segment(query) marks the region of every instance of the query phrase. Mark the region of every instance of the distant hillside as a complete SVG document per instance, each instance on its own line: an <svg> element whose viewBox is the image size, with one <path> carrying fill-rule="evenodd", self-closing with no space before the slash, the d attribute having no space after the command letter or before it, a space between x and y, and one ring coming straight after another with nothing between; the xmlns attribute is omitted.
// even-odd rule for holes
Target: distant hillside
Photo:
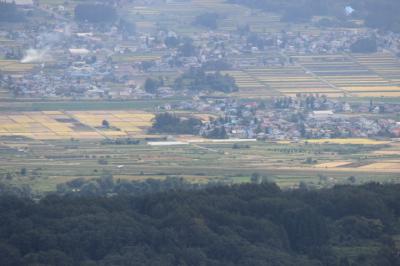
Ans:
<svg viewBox="0 0 400 266"><path fill-rule="evenodd" d="M282 192L274 184L262 184L212 188L205 190L154 194L137 198L130 196L117 196L109 198L49 196L37 203L30 200L7 197L0 198L0 265L208 265L242 265L262 266L269 265L400 265L399 254L395 240L399 233L400 203L400 185L385 186L374 184L357 187L345 186L319 191L294 191Z"/></svg>
<svg viewBox="0 0 400 266"><path fill-rule="evenodd" d="M345 7L350 6L355 10L351 18L358 18L365 19L366 25L370 27L397 32L400 32L400 16L398 15L400 12L400 1L396 0L354 0L350 1L346 0L287 0L283 1L269 0L228 0L228 2L240 4L270 12L277 12L283 14L282 19L291 22L295 22L308 21L313 15L325 15L334 16L340 19L345 18Z"/></svg>

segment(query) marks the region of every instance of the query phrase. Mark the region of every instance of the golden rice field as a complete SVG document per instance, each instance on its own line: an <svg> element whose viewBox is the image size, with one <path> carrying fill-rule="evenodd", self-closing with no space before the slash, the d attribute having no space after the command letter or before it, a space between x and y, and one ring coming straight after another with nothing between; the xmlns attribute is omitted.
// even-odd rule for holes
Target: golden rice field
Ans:
<svg viewBox="0 0 400 266"><path fill-rule="evenodd" d="M36 64L23 64L16 60L0 60L0 72L10 73L21 73L26 72L32 70L35 65Z"/></svg>
<svg viewBox="0 0 400 266"><path fill-rule="evenodd" d="M353 58L360 64L372 70L381 76L385 78L394 82L400 82L400 73L399 69L400 67L400 63L397 58L395 58L392 54L388 53L378 53L380 54L368 55L353 55Z"/></svg>
<svg viewBox="0 0 400 266"><path fill-rule="evenodd" d="M315 166L317 168L334 168L347 165L351 163L350 161L334 161L332 162L322 163Z"/></svg>
<svg viewBox="0 0 400 266"><path fill-rule="evenodd" d="M356 87L349 87L343 88L347 91L352 92L395 92L400 91L400 86L370 86L366 87L362 86L358 86Z"/></svg>
<svg viewBox="0 0 400 266"><path fill-rule="evenodd" d="M352 93L351 96L356 97L391 97L400 97L400 91L396 91L398 92L368 92Z"/></svg>
<svg viewBox="0 0 400 266"><path fill-rule="evenodd" d="M364 169L377 170L386 169L395 170L400 169L400 161L388 161L386 162L381 162L373 163L359 167L359 168Z"/></svg>
<svg viewBox="0 0 400 266"><path fill-rule="evenodd" d="M1 87L0 88L0 99L8 99L10 97L11 93L7 88Z"/></svg>
<svg viewBox="0 0 400 266"><path fill-rule="evenodd" d="M344 93L338 92L326 92L328 93L322 92L318 92L318 94L328 96L326 97L333 98L337 98L344 97L345 95ZM310 93L308 92L306 92L302 91L304 92L290 93L285 93L285 96L292 97L296 97L299 93L308 94Z"/></svg>
<svg viewBox="0 0 400 266"><path fill-rule="evenodd" d="M345 96L358 97L400 97L400 64L393 55L386 53L379 53L368 55L339 54L327 55L289 55L296 63L290 66L276 67L255 68L249 67L242 70L228 71L224 72L234 77L240 89L235 95L241 97L255 98L258 97L269 97L279 95L294 96L300 93L324 94L330 97L341 97Z"/></svg>
<svg viewBox="0 0 400 266"><path fill-rule="evenodd" d="M381 155L400 155L400 149L398 150L379 150L374 152L374 154Z"/></svg>
<svg viewBox="0 0 400 266"><path fill-rule="evenodd" d="M391 142L389 141L384 141L371 139L357 138L347 138L345 139L311 139L305 140L309 143L316 144L322 144L326 143L335 144L346 144L365 145L378 145L387 144Z"/></svg>
<svg viewBox="0 0 400 266"><path fill-rule="evenodd" d="M331 87L312 75L305 72L300 66L291 66L287 67L261 68L252 68L241 71L230 71L226 72L234 77L240 89L237 95L243 97L255 98L258 97L268 97L280 95L295 95L299 93L315 93L328 95L329 94L339 97L343 95L342 91Z"/></svg>
<svg viewBox="0 0 400 266"><path fill-rule="evenodd" d="M71 111L67 112L55 111L45 111L41 112L24 112L3 114L0 118L0 136L24 136L29 138L42 140L51 139L67 139L71 138L82 139L95 139L123 137L132 137L141 138L146 135L146 130L152 125L153 114L137 111ZM103 120L107 120L111 127L107 129L101 126Z"/></svg>
<svg viewBox="0 0 400 266"><path fill-rule="evenodd" d="M113 56L113 60L120 62L130 62L134 63L134 62L153 61L160 60L162 56L161 55L153 54L150 54L146 55L129 55L117 56Z"/></svg>
<svg viewBox="0 0 400 266"><path fill-rule="evenodd" d="M394 56L388 53L377 53L365 55L346 54L313 56L293 56L292 58L296 59L299 64L316 75L323 80L342 91L347 95L355 97L400 97L400 88L399 84L400 78L400 64Z"/></svg>

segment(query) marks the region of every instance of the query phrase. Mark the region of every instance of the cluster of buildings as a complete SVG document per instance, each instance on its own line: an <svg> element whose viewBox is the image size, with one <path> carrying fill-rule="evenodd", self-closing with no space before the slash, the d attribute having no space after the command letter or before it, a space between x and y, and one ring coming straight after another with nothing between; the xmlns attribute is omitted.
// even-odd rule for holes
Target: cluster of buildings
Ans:
<svg viewBox="0 0 400 266"><path fill-rule="evenodd" d="M32 69L28 71L24 70L0 73L0 85L9 89L16 96L42 98L83 98L99 99L122 98L142 98L151 97L140 86L146 77L140 65L130 61L126 62L120 57L126 54L149 49L146 45L147 40L141 36L134 36L124 39L124 33L117 27L111 27L104 31L95 27L87 25L80 25L73 23L60 22L55 24L49 24L33 25L24 29L0 28L0 36L10 41L0 46L0 56L12 60L18 60L22 64L33 65ZM139 44L144 43L144 48Z"/></svg>
<svg viewBox="0 0 400 266"><path fill-rule="evenodd" d="M2 73L0 80L1 85L8 88L17 96L48 98L56 97L101 99L122 98L138 99L160 97L165 98L174 96L174 91L167 87L163 87L160 92L155 95L147 93L142 87L147 77L164 75L174 77L191 67L207 67L211 70L234 69L242 69L249 67L282 66L294 63L284 54L312 54L335 53L349 50L350 45L358 39L373 36L378 40L379 49L389 49L398 54L400 37L394 33L385 33L363 28L350 29L322 30L317 34L312 31L297 33L290 32L262 33L253 33L250 28L227 31L207 31L189 37L189 42L186 37L178 36L173 30L158 30L154 32L138 32L134 34L127 34L126 29L116 23L108 26L74 22L65 20L51 20L30 25L11 27L0 27L0 38L12 41L0 46L0 56L11 59L17 59L24 63L34 63L34 67L31 71L18 73ZM166 43L167 39L177 44L173 45Z"/></svg>
<svg viewBox="0 0 400 266"><path fill-rule="evenodd" d="M396 138L400 137L400 122L387 118L400 111L400 104L381 104L376 106L372 103L350 104L346 102L341 102L324 97L310 96L305 96L278 98L271 102L240 102L230 99L213 99L197 100L192 103L185 102L168 108L172 109L190 110L205 113L203 112L217 113L218 117L213 118L205 122L200 132L201 135L206 135L214 130L223 128L229 138L254 138L276 140L297 140L301 138L370 138L391 137Z"/></svg>
<svg viewBox="0 0 400 266"><path fill-rule="evenodd" d="M351 47L358 39L371 39L376 40L378 49L378 51L389 50L397 54L400 50L400 43L399 34L388 32L383 32L367 28L356 28L352 29L344 29L326 30L320 31L316 34L311 33L295 33L285 32L276 34L276 36L270 36L266 38L272 38L276 40L276 45L283 51L287 53L302 54L332 54L351 51Z"/></svg>
<svg viewBox="0 0 400 266"><path fill-rule="evenodd" d="M378 31L366 28L354 28L314 31L291 32L287 31L252 33L250 26L228 31L211 30L190 36L180 36L171 29L158 29L152 32L127 32L126 28L116 23L112 25L96 25L88 23L77 23L67 19L40 21L31 25L0 26L0 57L15 60L19 60L21 64L33 64L33 70L0 74L0 86L9 89L17 97L83 99L138 99L175 97L178 93L171 87L175 77L192 67L203 67L207 70L244 69L254 67L273 67L294 64L289 54L332 54L349 51L352 44L361 38L374 38L377 42L378 50L388 50L396 54L400 54L400 35L395 33ZM218 114L218 117L206 122L201 130L201 134L205 135L217 129L229 137L240 138L283 139L361 137L400 137L400 125L386 114L400 114L400 104L348 103L329 99L323 96L301 96L278 98L268 102L241 102L230 99L202 99L198 97L191 102L185 102L175 106L166 105L162 108L167 111L178 109L192 110L204 113ZM150 77L167 76L168 80L154 92L146 92L144 85L146 78ZM25 8L34 8L33 4L25 4ZM51 14L63 11L50 10Z"/></svg>

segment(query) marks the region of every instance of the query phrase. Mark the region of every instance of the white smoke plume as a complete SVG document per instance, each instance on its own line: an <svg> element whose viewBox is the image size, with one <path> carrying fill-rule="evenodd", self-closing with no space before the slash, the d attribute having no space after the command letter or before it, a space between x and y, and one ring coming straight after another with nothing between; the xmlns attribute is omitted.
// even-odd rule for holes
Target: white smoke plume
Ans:
<svg viewBox="0 0 400 266"><path fill-rule="evenodd" d="M49 54L49 50L47 49L39 49L41 50L31 48L27 50L24 57L22 58L21 63L38 63L45 62L51 60L51 56Z"/></svg>
<svg viewBox="0 0 400 266"><path fill-rule="evenodd" d="M21 63L40 63L50 61L52 60L52 52L51 52L54 48L62 46L63 42L65 42L71 36L71 32L73 25L67 23L61 31L57 31L42 33L37 36L35 42L36 40L35 48L32 47L25 51L25 55L21 61Z"/></svg>

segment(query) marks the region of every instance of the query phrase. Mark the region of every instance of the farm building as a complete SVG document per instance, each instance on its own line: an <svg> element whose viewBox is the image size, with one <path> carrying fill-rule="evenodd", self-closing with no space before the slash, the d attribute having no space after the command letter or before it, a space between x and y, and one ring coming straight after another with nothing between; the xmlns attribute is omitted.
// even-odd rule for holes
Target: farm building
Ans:
<svg viewBox="0 0 400 266"><path fill-rule="evenodd" d="M334 115L334 112L331 110L324 110L320 111L313 111L312 114L313 117L319 119L317 118L323 119Z"/></svg>
<svg viewBox="0 0 400 266"><path fill-rule="evenodd" d="M91 52L87 49L83 48L72 48L68 50L70 51L69 52L73 55L86 55L90 53Z"/></svg>

